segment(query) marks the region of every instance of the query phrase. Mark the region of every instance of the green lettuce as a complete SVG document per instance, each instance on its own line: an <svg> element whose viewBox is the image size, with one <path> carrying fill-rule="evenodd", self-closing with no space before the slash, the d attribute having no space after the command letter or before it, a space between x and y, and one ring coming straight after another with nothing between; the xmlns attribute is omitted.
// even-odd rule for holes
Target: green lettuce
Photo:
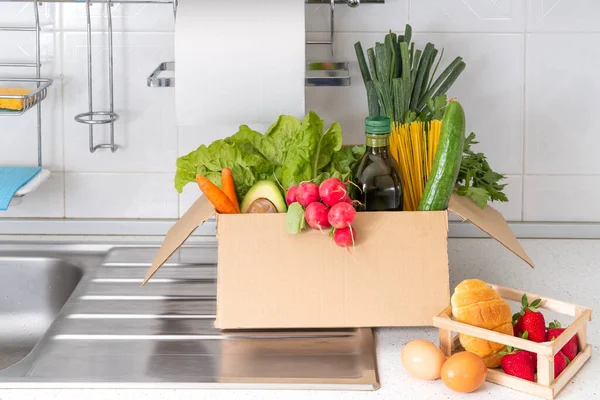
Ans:
<svg viewBox="0 0 600 400"><path fill-rule="evenodd" d="M304 181L312 181L319 183L330 177L337 177L343 180L349 179L354 165L364 152L364 147L343 148L342 132L339 124L335 122L323 133L324 123L315 112L310 112L303 121L291 116L282 115L263 135L245 125L240 126L238 132L227 138L216 141L207 146L203 145L196 150L178 159L175 180L175 187L180 193L186 184L195 181L196 173L205 176L219 187L221 183L220 172L223 168L231 168L238 198L242 199L250 188L259 180L271 180L285 189Z"/></svg>

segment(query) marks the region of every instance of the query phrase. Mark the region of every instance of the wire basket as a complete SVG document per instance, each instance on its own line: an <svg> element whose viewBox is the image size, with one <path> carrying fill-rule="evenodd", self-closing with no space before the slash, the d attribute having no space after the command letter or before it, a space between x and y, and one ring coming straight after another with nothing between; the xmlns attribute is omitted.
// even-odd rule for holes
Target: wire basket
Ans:
<svg viewBox="0 0 600 400"><path fill-rule="evenodd" d="M24 78L4 78L0 80L0 87L8 87L10 88L21 87L26 89L31 87L32 91L27 94L21 95L4 95L0 94L0 100L15 100L22 106L17 110L10 110L0 109L0 116L17 116L23 114L46 98L48 87L54 82L50 79Z"/></svg>

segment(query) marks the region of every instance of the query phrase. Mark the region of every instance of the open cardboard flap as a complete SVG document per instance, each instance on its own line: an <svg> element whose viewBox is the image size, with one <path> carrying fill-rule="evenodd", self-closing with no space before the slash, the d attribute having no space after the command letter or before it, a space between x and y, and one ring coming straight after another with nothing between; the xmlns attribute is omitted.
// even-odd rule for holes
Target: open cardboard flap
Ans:
<svg viewBox="0 0 600 400"><path fill-rule="evenodd" d="M169 230L159 250L152 263L151 267L147 273L142 286L149 281L158 270L168 259L185 241L197 228L214 215L216 211L211 203L205 196L201 196L175 224Z"/></svg>
<svg viewBox="0 0 600 400"><path fill-rule="evenodd" d="M502 215L495 209L489 205L481 209L469 198L453 193L450 199L448 209L456 214L464 220L469 221L496 240L531 266L535 266L524 250Z"/></svg>
<svg viewBox="0 0 600 400"><path fill-rule="evenodd" d="M465 220L469 221L491 236L523 260L533 267L533 263L520 244L501 214L490 205L481 210L471 199L456 194L452 194L449 204L449 210L453 212ZM198 227L215 214L215 209L206 197L200 196L182 217L169 230L142 284L146 284L158 270Z"/></svg>

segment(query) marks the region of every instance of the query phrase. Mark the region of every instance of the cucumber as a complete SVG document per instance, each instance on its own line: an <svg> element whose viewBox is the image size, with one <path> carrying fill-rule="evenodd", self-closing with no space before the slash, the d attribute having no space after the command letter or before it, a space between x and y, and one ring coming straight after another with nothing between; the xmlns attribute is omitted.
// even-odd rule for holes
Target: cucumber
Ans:
<svg viewBox="0 0 600 400"><path fill-rule="evenodd" d="M446 108L443 116L438 147L436 151L431 173L426 185L423 195L418 208L419 211L437 211L447 209L448 203L452 192L455 186L462 159L465 136L465 115L462 107L458 102L454 101L448 104Z"/></svg>

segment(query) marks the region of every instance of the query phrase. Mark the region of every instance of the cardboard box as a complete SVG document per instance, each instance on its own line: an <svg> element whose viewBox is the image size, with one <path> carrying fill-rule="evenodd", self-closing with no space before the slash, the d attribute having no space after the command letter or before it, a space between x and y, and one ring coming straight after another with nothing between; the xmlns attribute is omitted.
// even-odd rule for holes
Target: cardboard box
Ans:
<svg viewBox="0 0 600 400"><path fill-rule="evenodd" d="M447 249L448 211L432 212L380 212L358 213L354 224L357 234L356 246L351 252L338 247L322 232L310 230L294 236L285 232L285 214L242 214L217 216L218 255L217 314L216 327L223 329L259 329L306 328L408 326L430 326L432 319L450 301L448 254ZM468 198L452 195L449 210L476 225L532 266L531 261L499 212L491 207L480 209ZM215 213L210 203L202 196L169 231L145 279L144 284L196 228Z"/></svg>

